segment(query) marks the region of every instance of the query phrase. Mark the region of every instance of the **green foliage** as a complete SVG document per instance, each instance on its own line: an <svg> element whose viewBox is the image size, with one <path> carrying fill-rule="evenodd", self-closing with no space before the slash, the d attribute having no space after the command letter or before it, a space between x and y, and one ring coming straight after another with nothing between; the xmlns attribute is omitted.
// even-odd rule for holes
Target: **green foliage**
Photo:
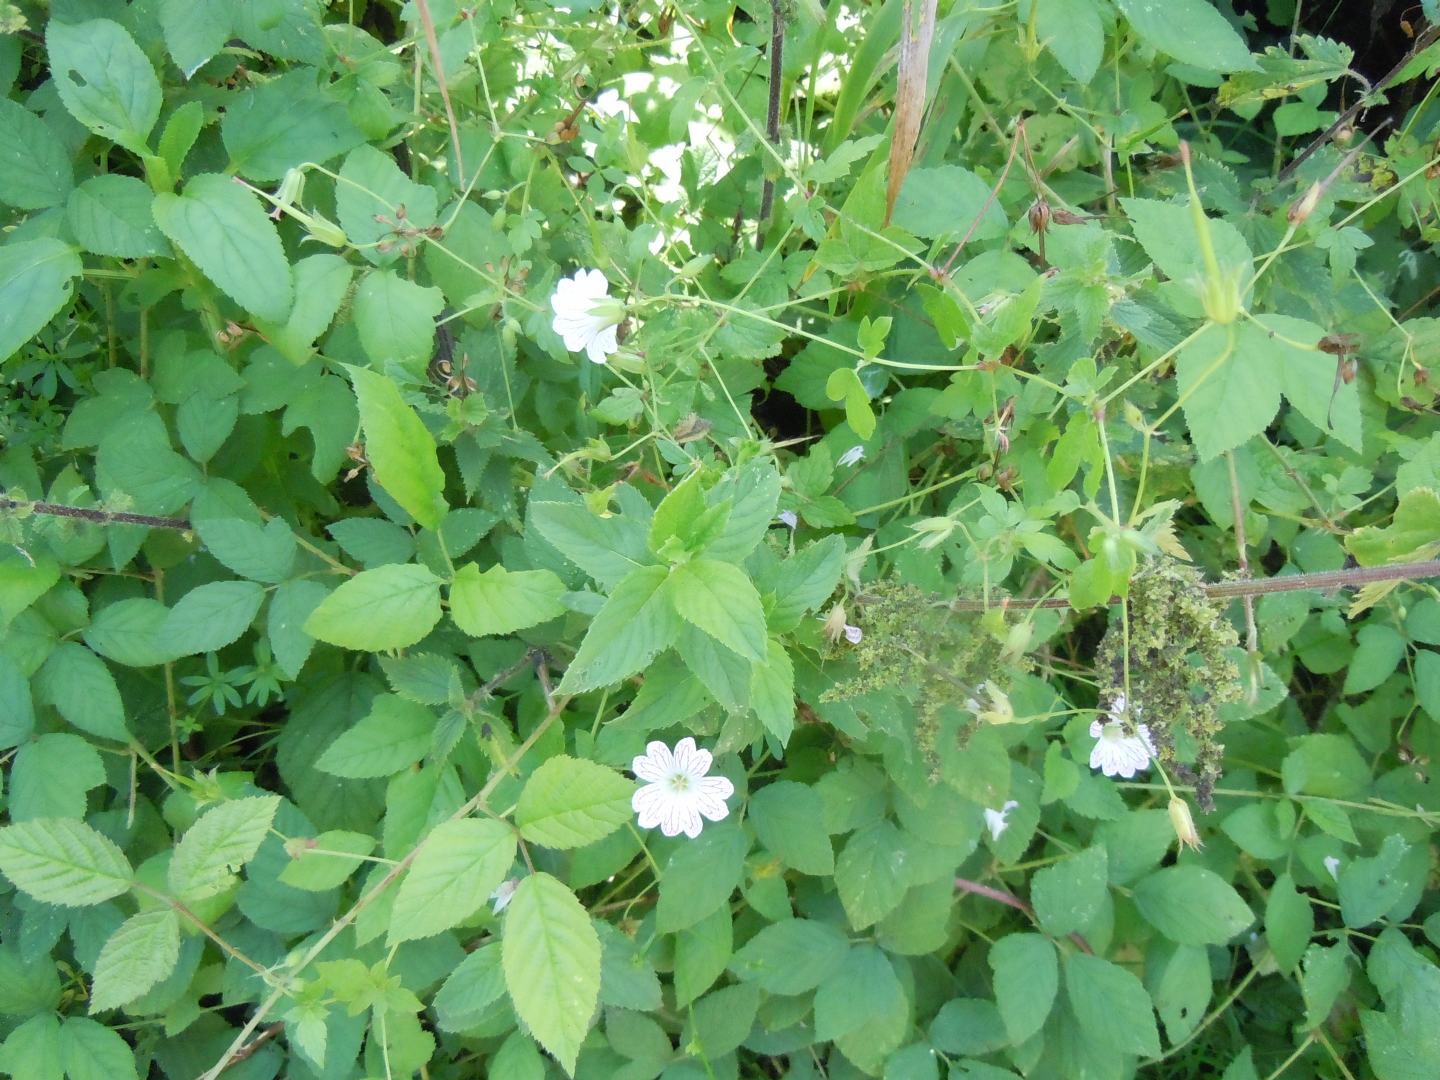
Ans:
<svg viewBox="0 0 1440 1080"><path fill-rule="evenodd" d="M1440 431L1430 366L1440 354L1435 4L1376 14L1198 0L943 0L929 32L914 3L316 1L0 4L0 548L0 1074L22 1078L758 1078L1433 1076L1440 1073L1432 764L1440 754L1440 597L1420 562L1440 557ZM917 95L900 93L896 56L931 58ZM918 115L914 162L895 177L890 146Z"/></svg>

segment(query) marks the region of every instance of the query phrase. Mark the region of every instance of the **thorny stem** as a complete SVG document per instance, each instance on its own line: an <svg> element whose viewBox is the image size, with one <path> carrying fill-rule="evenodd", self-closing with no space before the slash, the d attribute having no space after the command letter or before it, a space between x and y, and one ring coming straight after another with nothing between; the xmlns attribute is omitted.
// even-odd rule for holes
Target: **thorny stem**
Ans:
<svg viewBox="0 0 1440 1080"><path fill-rule="evenodd" d="M21 510L34 513L82 520L101 525L116 524L127 524L184 531L188 531L191 527L187 519L76 507L44 502L33 502L0 496L0 510Z"/></svg>

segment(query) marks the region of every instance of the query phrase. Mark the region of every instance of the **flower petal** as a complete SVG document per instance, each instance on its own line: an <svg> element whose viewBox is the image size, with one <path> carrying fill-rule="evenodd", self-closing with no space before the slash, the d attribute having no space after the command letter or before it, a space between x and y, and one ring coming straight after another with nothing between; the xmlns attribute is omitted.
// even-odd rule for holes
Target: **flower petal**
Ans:
<svg viewBox="0 0 1440 1080"><path fill-rule="evenodd" d="M697 789L708 796L724 801L731 797L734 793L734 785L729 779L723 776L707 777L699 781Z"/></svg>
<svg viewBox="0 0 1440 1080"><path fill-rule="evenodd" d="M605 364L609 356L618 350L617 331L617 325L608 325L596 332L585 347L588 358L593 362L599 364Z"/></svg>

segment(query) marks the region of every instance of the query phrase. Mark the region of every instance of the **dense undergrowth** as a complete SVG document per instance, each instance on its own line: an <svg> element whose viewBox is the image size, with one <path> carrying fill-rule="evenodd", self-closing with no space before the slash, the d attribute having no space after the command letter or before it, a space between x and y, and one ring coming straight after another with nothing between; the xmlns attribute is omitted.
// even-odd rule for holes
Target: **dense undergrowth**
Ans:
<svg viewBox="0 0 1440 1080"><path fill-rule="evenodd" d="M1413 1078L1440 1076L1440 905L1431 886L1440 723L1440 439L1430 369L1439 357L1440 117L1436 7L1193 0L574 1L54 0L0 5L0 351L7 390L0 408L0 722L6 823L0 830L0 1070L18 1078L660 1077Z"/></svg>

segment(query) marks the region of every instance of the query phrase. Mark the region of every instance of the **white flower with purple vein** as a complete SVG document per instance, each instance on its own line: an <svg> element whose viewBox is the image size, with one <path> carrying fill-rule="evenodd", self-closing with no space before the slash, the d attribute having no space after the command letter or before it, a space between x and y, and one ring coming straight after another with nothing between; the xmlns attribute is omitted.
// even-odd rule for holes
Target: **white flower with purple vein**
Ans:
<svg viewBox="0 0 1440 1080"><path fill-rule="evenodd" d="M729 808L724 801L734 794L733 782L722 776L708 777L713 758L709 751L698 749L693 738L686 737L678 741L673 752L661 741L652 741L647 745L646 754L633 758L631 771L645 784L633 795L632 802L640 828L649 829L658 825L665 836L672 837L682 833L692 838L698 836L703 826L702 818L717 822L728 816Z"/></svg>

